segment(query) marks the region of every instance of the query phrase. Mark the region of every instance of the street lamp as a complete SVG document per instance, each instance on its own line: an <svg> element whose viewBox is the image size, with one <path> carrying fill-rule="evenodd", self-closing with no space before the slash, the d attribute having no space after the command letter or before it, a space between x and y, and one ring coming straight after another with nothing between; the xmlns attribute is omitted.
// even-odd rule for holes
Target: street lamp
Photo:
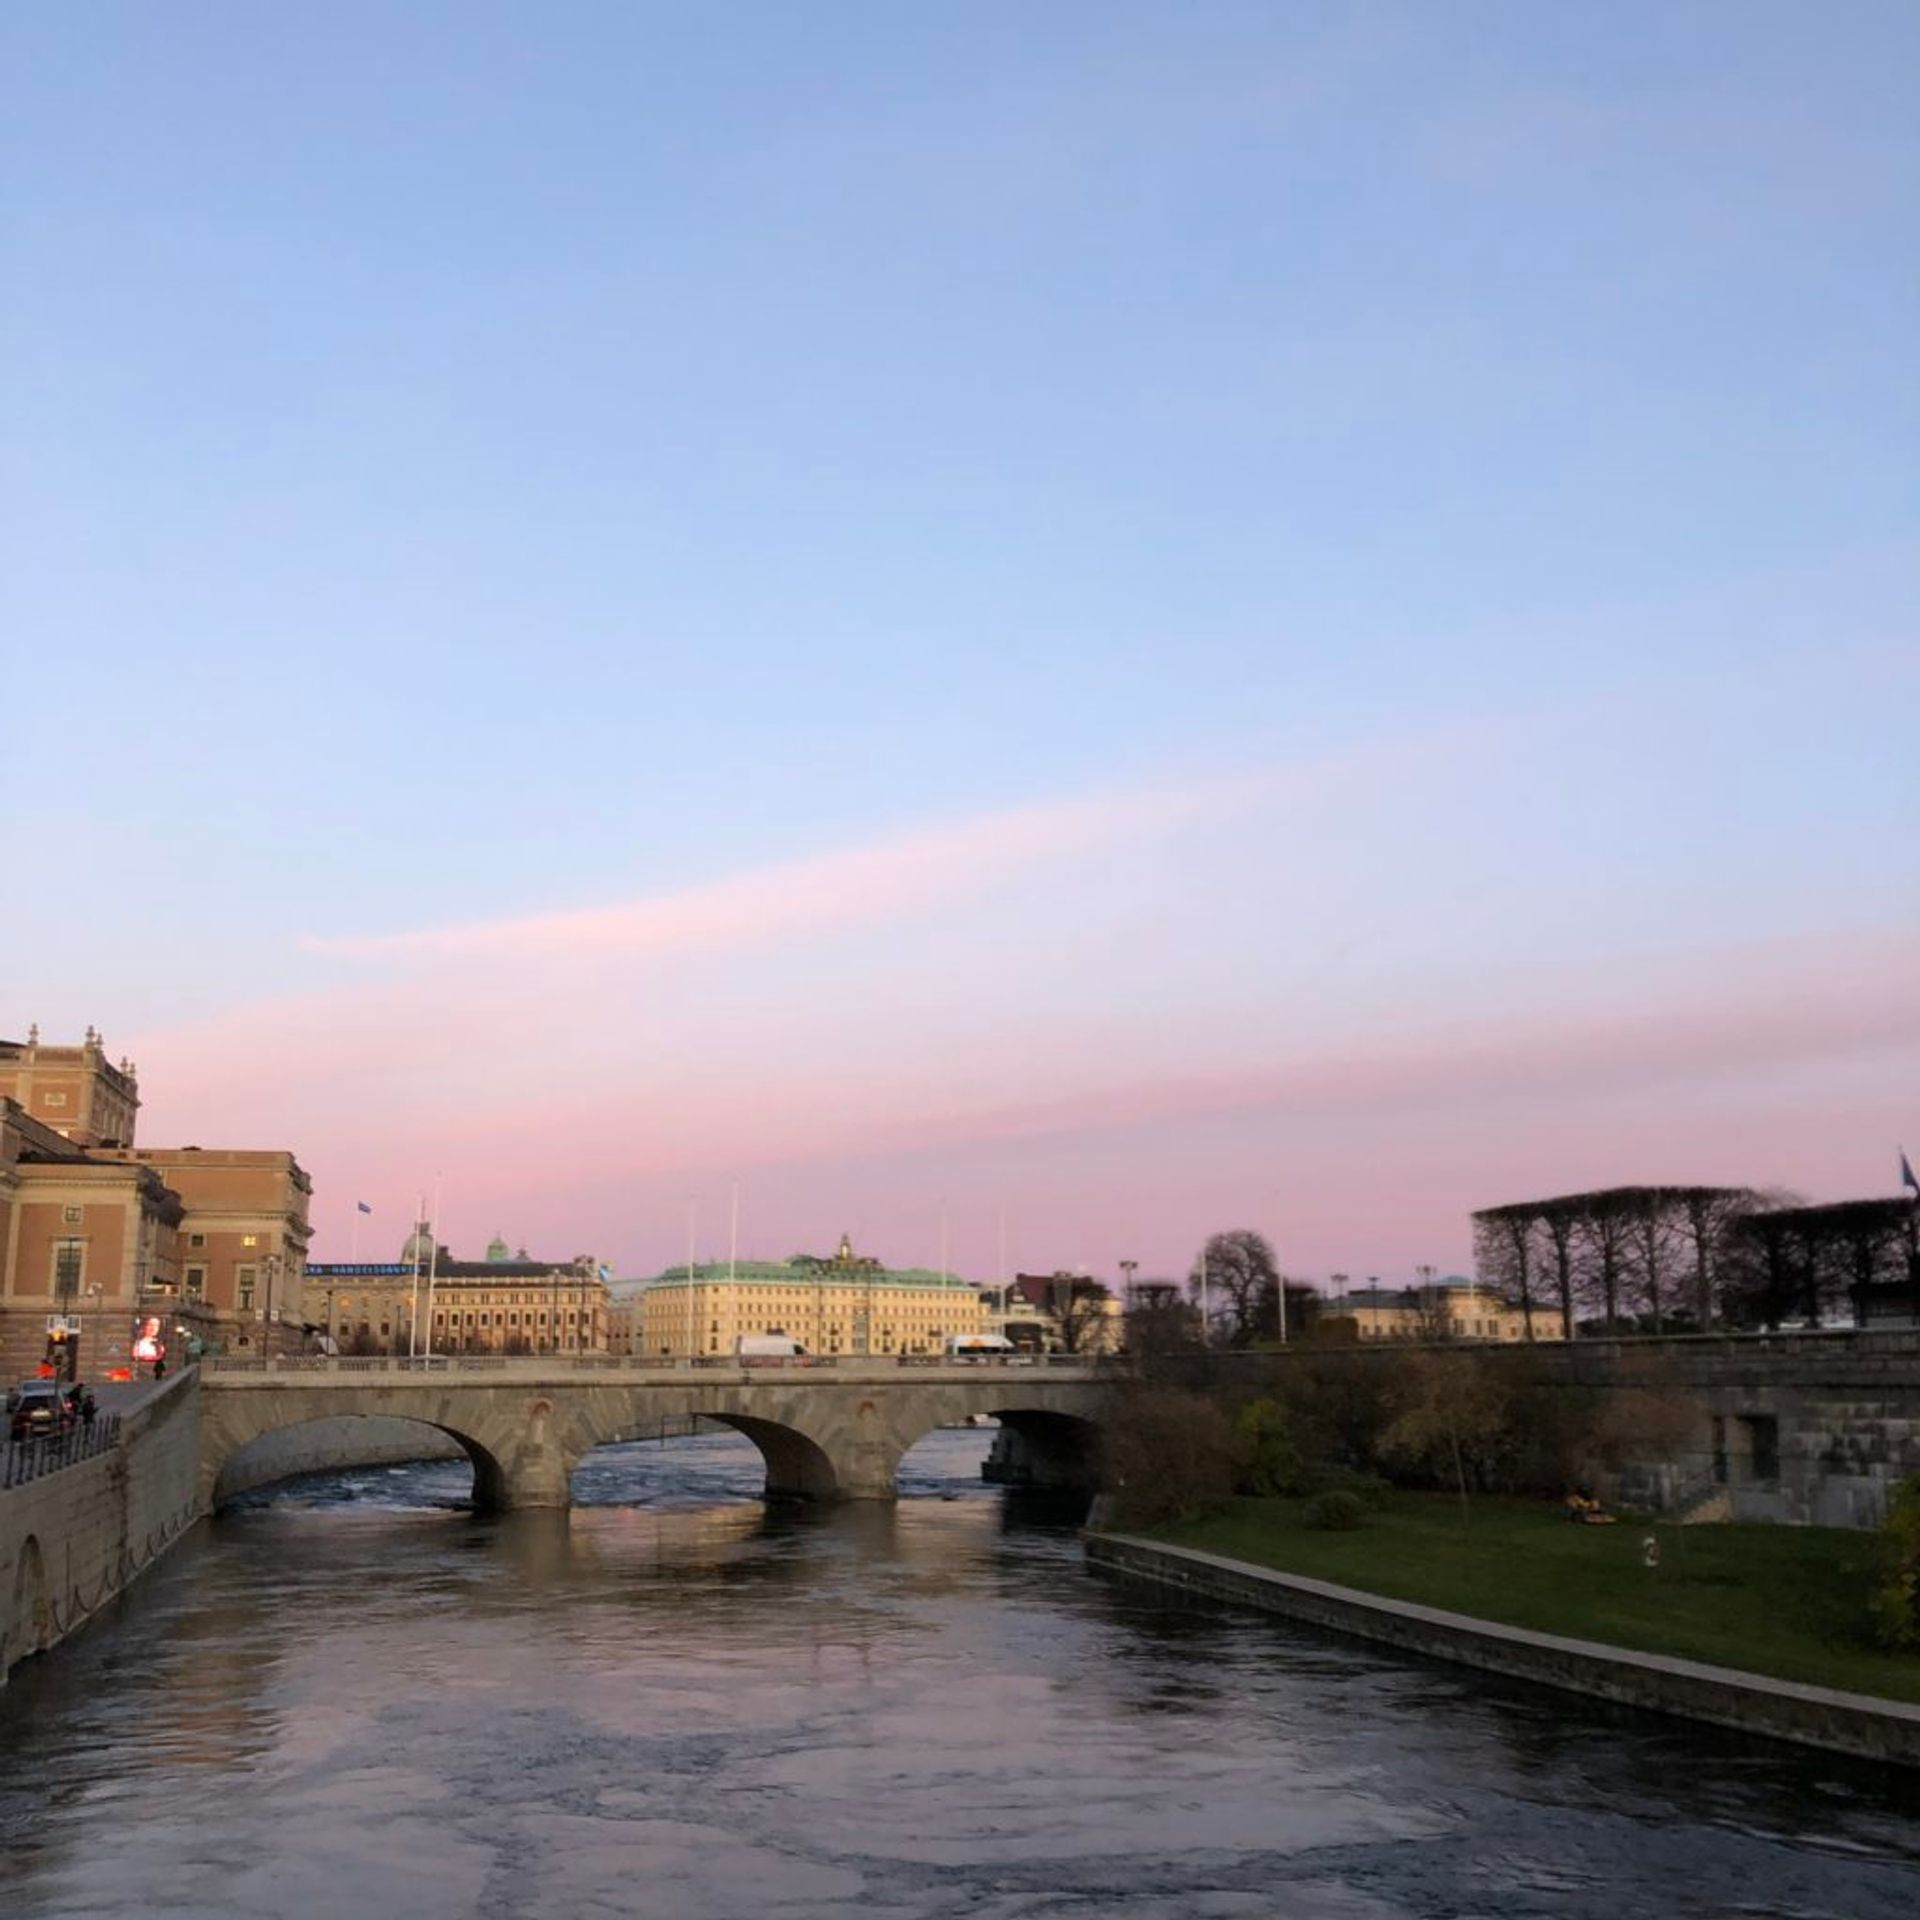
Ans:
<svg viewBox="0 0 1920 1920"><path fill-rule="evenodd" d="M264 1277L264 1309L262 1343L262 1357L270 1360L273 1356L273 1328L275 1324L274 1284L281 1265L281 1255L269 1252L261 1263Z"/></svg>

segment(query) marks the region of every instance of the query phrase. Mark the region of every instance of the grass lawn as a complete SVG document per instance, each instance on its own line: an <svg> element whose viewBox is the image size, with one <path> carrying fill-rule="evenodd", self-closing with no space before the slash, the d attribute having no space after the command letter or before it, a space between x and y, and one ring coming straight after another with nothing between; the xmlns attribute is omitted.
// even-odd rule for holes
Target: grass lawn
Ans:
<svg viewBox="0 0 1920 1920"><path fill-rule="evenodd" d="M1571 1525L1558 1505L1476 1496L1470 1526L1463 1526L1458 1502L1449 1496L1396 1493L1355 1532L1316 1531L1301 1524L1302 1501L1240 1498L1227 1511L1158 1529L1155 1537L1254 1563L1508 1624L1904 1701L1920 1701L1920 1657L1882 1653L1873 1643L1865 1605L1874 1580L1876 1537L1853 1531L1777 1526L1704 1525L1687 1528L1628 1520L1602 1527ZM1651 1570L1642 1564L1642 1543L1650 1531L1659 1537L1662 1564Z"/></svg>

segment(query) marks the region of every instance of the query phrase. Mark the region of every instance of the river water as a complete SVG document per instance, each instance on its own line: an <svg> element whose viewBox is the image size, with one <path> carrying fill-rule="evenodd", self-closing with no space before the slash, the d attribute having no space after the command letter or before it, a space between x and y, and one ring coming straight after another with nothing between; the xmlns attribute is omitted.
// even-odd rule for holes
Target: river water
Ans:
<svg viewBox="0 0 1920 1920"><path fill-rule="evenodd" d="M0 1912L8 1916L663 1916L673 1920L1120 1917L1124 1920L1767 1915L1912 1920L1920 1911L1920 1812L1910 1790L1863 1767L1586 1704L1229 1611L1181 1612L1084 1572L1071 1527L979 1485L984 1434L938 1433L908 1457L899 1506L792 1515L762 1509L758 1454L731 1434L603 1450L580 1472L572 1515L468 1516L464 1465L369 1471L279 1489L201 1529L92 1631L17 1672L0 1699Z"/></svg>

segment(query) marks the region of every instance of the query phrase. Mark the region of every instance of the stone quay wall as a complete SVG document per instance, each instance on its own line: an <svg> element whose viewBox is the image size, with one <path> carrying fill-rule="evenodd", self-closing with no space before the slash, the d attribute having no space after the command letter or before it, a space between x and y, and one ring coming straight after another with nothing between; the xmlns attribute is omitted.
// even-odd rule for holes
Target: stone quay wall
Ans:
<svg viewBox="0 0 1920 1920"><path fill-rule="evenodd" d="M1807 1686L1700 1663L1507 1626L1134 1536L1093 1532L1084 1541L1088 1564L1101 1571L1157 1585L1194 1598L1249 1607L1425 1655L1627 1705L1885 1762L1920 1767L1920 1707L1869 1696Z"/></svg>
<svg viewBox="0 0 1920 1920"><path fill-rule="evenodd" d="M199 1381L187 1372L122 1419L118 1444L86 1460L0 1494L0 1682L19 1659L54 1646L113 1600L201 1516Z"/></svg>
<svg viewBox="0 0 1920 1920"><path fill-rule="evenodd" d="M1513 1376L1593 1398L1628 1394L1665 1405L1643 1458L1625 1457L1610 1474L1596 1474L1597 1490L1613 1501L1689 1517L1870 1529L1882 1523L1893 1492L1905 1477L1920 1473L1920 1330L1876 1330L1596 1339L1530 1344L1449 1343L1450 1350L1478 1357ZM1304 1342L1278 1353L1213 1355L1173 1363L1171 1378L1203 1392L1216 1383L1253 1387L1273 1370L1299 1361L1366 1367L1422 1350L1393 1341L1341 1347ZM1684 1433L1673 1426L1675 1409L1689 1416Z"/></svg>

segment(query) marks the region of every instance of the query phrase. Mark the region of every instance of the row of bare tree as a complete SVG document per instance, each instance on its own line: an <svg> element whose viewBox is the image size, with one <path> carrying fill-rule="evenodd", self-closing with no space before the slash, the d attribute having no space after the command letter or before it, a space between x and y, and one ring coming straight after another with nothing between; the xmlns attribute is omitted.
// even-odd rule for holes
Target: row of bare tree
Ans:
<svg viewBox="0 0 1920 1920"><path fill-rule="evenodd" d="M1816 1207L1789 1206L1786 1196L1746 1188L1630 1186L1557 1196L1482 1210L1473 1216L1477 1273L1531 1320L1542 1309L1558 1309L1570 1337L1581 1331L1655 1333L1778 1325L1791 1320L1818 1327L1849 1311L1857 1323L1869 1319L1876 1300L1915 1286L1914 1208L1901 1200L1871 1200Z"/></svg>

